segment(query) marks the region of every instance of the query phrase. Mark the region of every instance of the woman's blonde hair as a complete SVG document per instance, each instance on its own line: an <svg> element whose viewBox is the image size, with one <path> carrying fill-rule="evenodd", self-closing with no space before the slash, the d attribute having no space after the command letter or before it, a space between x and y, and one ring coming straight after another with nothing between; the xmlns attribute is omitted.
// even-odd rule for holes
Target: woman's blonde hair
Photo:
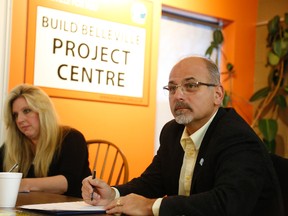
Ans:
<svg viewBox="0 0 288 216"><path fill-rule="evenodd" d="M52 159L56 152L59 151L62 140L62 132L54 106L48 95L41 89L32 85L26 84L21 84L12 89L6 98L4 110L4 120L6 125L7 133L5 144L4 169L6 171L16 163L19 163L19 172L22 172L24 177L27 176L29 169L32 164L34 165L34 172L36 177L43 177L47 176ZM32 111L37 112L39 116L39 139L34 153L32 149L32 142L23 134L19 130L13 117L12 106L15 100L20 97L25 98L29 107Z"/></svg>

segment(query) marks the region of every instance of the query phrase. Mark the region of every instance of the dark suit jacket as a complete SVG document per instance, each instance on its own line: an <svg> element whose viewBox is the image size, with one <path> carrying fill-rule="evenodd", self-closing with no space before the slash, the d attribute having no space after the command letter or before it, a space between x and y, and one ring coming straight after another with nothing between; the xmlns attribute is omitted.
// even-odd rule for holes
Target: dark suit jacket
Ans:
<svg viewBox="0 0 288 216"><path fill-rule="evenodd" d="M283 209L279 184L276 174L271 161L263 143L245 121L232 109L226 108L220 108L210 125L204 137L200 147L194 171L191 188L190 196L186 197L177 195L179 178L184 152L180 144L180 139L185 126L177 124L174 120L167 123L163 128L160 137L160 147L152 162L140 177L134 179L128 183L117 187L121 195L125 195L131 193L136 193L149 198L155 198L164 197L160 207L160 215L167 216L171 215L212 216L223 216L227 215L232 216L278 216L283 215Z"/></svg>

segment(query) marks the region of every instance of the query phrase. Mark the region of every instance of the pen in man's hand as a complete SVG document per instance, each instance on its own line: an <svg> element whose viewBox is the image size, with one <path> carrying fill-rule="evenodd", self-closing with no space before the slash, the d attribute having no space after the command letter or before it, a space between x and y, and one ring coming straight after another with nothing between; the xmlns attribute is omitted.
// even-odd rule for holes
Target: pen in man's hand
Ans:
<svg viewBox="0 0 288 216"><path fill-rule="evenodd" d="M92 179L95 179L96 175L96 170L94 170L92 175ZM94 185L93 187L92 185L93 189L93 192L91 194L91 201L93 201Z"/></svg>

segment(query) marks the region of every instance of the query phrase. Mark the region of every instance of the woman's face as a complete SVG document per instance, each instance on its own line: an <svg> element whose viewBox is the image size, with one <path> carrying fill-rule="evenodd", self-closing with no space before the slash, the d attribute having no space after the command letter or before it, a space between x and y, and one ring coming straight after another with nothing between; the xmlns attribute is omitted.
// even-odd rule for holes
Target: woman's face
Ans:
<svg viewBox="0 0 288 216"><path fill-rule="evenodd" d="M32 143L36 144L39 138L40 129L40 125L39 116L37 112L33 111L32 110L28 105L26 99L23 97L19 97L13 102L12 107L12 113L15 121L18 128L26 137L32 141Z"/></svg>

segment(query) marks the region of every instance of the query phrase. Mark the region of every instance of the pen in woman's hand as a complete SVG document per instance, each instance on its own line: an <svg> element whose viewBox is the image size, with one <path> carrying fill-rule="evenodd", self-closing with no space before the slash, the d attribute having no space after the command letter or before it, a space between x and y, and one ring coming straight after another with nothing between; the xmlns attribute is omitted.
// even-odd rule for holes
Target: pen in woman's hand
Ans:
<svg viewBox="0 0 288 216"><path fill-rule="evenodd" d="M17 163L13 165L8 172L11 172L18 167L18 163Z"/></svg>
<svg viewBox="0 0 288 216"><path fill-rule="evenodd" d="M96 175L96 170L94 170L92 175L92 179L95 179ZM92 185L93 189L93 190L91 194L91 201L93 201L94 185L93 187Z"/></svg>

